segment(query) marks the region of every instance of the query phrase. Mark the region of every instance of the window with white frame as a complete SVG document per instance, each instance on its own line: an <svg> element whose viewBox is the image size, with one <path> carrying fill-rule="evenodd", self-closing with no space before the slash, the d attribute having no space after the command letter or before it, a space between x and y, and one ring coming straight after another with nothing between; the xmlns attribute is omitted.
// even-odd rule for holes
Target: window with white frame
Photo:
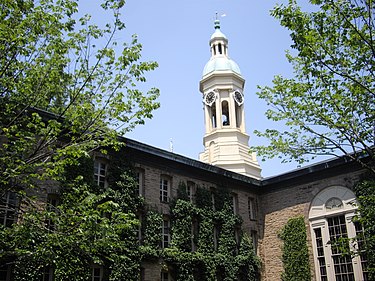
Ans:
<svg viewBox="0 0 375 281"><path fill-rule="evenodd" d="M162 223L161 232L162 237L161 246L164 250L164 248L168 248L170 244L170 221L168 218L164 218Z"/></svg>
<svg viewBox="0 0 375 281"><path fill-rule="evenodd" d="M252 197L248 197L248 207L249 219L252 220L256 220L257 216L257 210L256 199Z"/></svg>
<svg viewBox="0 0 375 281"><path fill-rule="evenodd" d="M136 186L136 190L135 191L136 195L143 196L144 194L143 184L144 182L144 170L138 169L137 169L135 173Z"/></svg>
<svg viewBox="0 0 375 281"><path fill-rule="evenodd" d="M161 176L160 179L160 202L166 203L169 202L170 191L171 185L171 181L169 177L165 176Z"/></svg>
<svg viewBox="0 0 375 281"><path fill-rule="evenodd" d="M94 165L94 180L97 185L101 187L106 187L107 184L106 179L108 166L105 161L99 160L95 160Z"/></svg>
<svg viewBox="0 0 375 281"><path fill-rule="evenodd" d="M12 225L16 220L17 212L17 204L18 202L16 193L8 191L3 194L0 198L0 224L1 224L8 227Z"/></svg>
<svg viewBox="0 0 375 281"><path fill-rule="evenodd" d="M353 218L357 208L355 204L356 200L354 193L348 188L340 186L333 186L325 189L316 195L311 204L309 215L312 239L316 280L321 281L345 281L368 280L366 269L366 261L363 256L359 255L351 256L342 251L343 247L342 238L354 239L360 230L353 222ZM361 240L356 243L347 243L348 250L358 252Z"/></svg>
<svg viewBox="0 0 375 281"><path fill-rule="evenodd" d="M92 269L92 276L91 281L102 281L103 275L103 268L100 266L93 266Z"/></svg>

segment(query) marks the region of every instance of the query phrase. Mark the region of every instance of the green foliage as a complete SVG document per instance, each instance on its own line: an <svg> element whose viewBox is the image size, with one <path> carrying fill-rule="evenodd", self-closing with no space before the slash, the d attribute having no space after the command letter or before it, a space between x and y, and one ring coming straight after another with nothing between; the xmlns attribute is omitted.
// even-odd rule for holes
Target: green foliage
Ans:
<svg viewBox="0 0 375 281"><path fill-rule="evenodd" d="M282 250L283 252L282 257L284 268L281 278L284 281L307 281L311 280L309 257L307 242L306 225L305 227L304 217L300 217L292 218L288 220L287 224L283 228L279 236L284 242Z"/></svg>
<svg viewBox="0 0 375 281"><path fill-rule="evenodd" d="M358 218L359 222L364 228L364 237L356 237L362 240L364 238L365 243L362 244L363 249L359 249L360 251L364 250L366 254L368 265L367 269L369 273L369 280L375 280L375 181L372 177L372 179L363 180L360 183L356 185L355 190L356 195L359 206L358 210L360 214Z"/></svg>
<svg viewBox="0 0 375 281"><path fill-rule="evenodd" d="M268 119L285 123L287 129L268 129L263 132L256 131L256 135L269 138L270 145L254 147L262 157L273 157L278 156L285 161L295 160L302 163L321 155L346 155L375 173L375 169L360 158L363 152L374 159L374 153L371 147L374 142L375 102L375 90L374 86L375 76L375 51L374 46L375 26L373 21L375 9L370 1L333 0L309 1L313 6L308 12L302 11L295 0L290 0L288 4L277 5L270 14L281 22L279 23L288 29L293 42L292 51L287 53L287 58L294 68L294 78L275 76L272 87L261 87L258 96L272 107L265 113Z"/></svg>
<svg viewBox="0 0 375 281"><path fill-rule="evenodd" d="M171 247L163 250L163 258L175 279L183 281L188 280L212 281L221 280L231 281L232 280L256 280L259 268L259 261L254 252L252 241L246 234L242 235L238 234L241 244L237 245L235 231L240 229L242 222L238 215L234 215L231 206L231 199L229 191L224 187L217 188L213 194L215 205L213 209L212 196L211 191L198 186L196 190L195 203L190 202L184 194L186 187L183 183L180 183L179 188L180 199L175 200L171 205L172 232ZM191 249L194 243L196 249Z"/></svg>
<svg viewBox="0 0 375 281"><path fill-rule="evenodd" d="M163 221L162 215L157 212L152 210L148 210L145 215L143 224L142 225L144 235L143 242L140 248L140 250L144 259L151 259L151 260L160 258L161 253L160 247L161 239L161 228Z"/></svg>
<svg viewBox="0 0 375 281"><path fill-rule="evenodd" d="M4 242L0 244L1 248L0 259L1 265L5 262L13 262L15 280L40 280L42 271L45 266L50 266L54 268L55 280L87 280L91 276L90 265L100 265L107 269L102 280L138 280L141 256L138 247L136 233L139 223L135 216L134 205L137 201L134 191L135 187L134 180L123 166L123 172L113 184L102 190L92 184L92 178L86 183L84 175L90 168L93 162L81 158L78 164L68 168L66 180L61 182L60 204L56 207L47 205L44 210L37 205L29 205L27 211L22 214L22 220L10 228L0 228L0 236ZM23 202L28 202L26 197ZM68 170L75 172L70 174Z"/></svg>
<svg viewBox="0 0 375 281"><path fill-rule="evenodd" d="M137 85L146 81L145 73L156 68L158 63L140 61L142 46L134 35L129 43L119 44L115 37L126 37L121 11L126 1L111 0L96 3L101 12L109 15L110 23L99 26L91 22L90 15L78 16L78 0L47 0L35 1L29 0L11 1L7 0L1 2L0 17L0 151L0 182L3 190L5 185L14 190L19 187L29 188L35 178L43 179L60 178L66 166L99 147L119 147L118 134L122 135L152 116L152 111L159 107L157 89L152 89L146 93L139 92Z"/></svg>

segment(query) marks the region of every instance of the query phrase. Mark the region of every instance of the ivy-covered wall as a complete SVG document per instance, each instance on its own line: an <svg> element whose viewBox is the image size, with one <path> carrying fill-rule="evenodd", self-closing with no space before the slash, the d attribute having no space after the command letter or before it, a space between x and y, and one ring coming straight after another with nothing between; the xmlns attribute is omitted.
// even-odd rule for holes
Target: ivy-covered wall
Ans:
<svg viewBox="0 0 375 281"><path fill-rule="evenodd" d="M286 281L310 281L311 279L309 256L307 242L307 237L305 221L303 216L298 216L300 217L290 218L287 223L282 229L279 236L283 241L282 252L282 258L284 269L284 271L281 276L281 280Z"/></svg>
<svg viewBox="0 0 375 281"><path fill-rule="evenodd" d="M191 202L184 192L187 186L183 181L179 185L178 196L171 204L171 220L172 224L171 235L171 246L163 251L163 259L170 270L172 275L176 281L181 280L223 280L228 281L233 280L253 280L257 277L259 266L259 261L254 252L252 240L241 229L242 219L233 212L232 201L229 189L222 187L218 188L213 191L198 186L196 190L195 203Z"/></svg>

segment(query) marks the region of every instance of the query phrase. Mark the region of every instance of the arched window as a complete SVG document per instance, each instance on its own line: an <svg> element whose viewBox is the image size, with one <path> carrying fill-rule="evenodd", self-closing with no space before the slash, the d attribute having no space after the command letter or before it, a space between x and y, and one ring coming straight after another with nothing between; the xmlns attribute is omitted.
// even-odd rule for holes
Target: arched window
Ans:
<svg viewBox="0 0 375 281"><path fill-rule="evenodd" d="M367 280L366 261L363 256L359 255L352 257L343 253L340 247L334 245L342 238L354 238L361 232L362 227L356 226L352 220L355 214L357 208L355 195L350 189L340 186L333 186L325 189L316 195L311 204L309 214L316 276L316 280L323 281L328 281L345 280L349 281L362 280ZM355 252L357 245L347 244L348 248L351 247Z"/></svg>
<svg viewBox="0 0 375 281"><path fill-rule="evenodd" d="M219 54L222 54L222 45L220 42L218 45L218 50Z"/></svg>
<svg viewBox="0 0 375 281"><path fill-rule="evenodd" d="M212 128L216 128L217 127L216 114L216 106L214 102L210 109L211 113L210 114L211 118L211 122Z"/></svg>
<svg viewBox="0 0 375 281"><path fill-rule="evenodd" d="M222 125L224 126L228 126L230 125L229 112L229 108L228 103L227 101L223 101L222 104Z"/></svg>

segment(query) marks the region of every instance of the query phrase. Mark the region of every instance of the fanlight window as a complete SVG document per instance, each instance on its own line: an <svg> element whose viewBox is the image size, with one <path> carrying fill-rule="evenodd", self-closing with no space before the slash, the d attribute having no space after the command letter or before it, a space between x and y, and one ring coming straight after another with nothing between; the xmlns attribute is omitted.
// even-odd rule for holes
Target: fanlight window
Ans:
<svg viewBox="0 0 375 281"><path fill-rule="evenodd" d="M343 207L343 203L339 198L333 197L326 201L325 206L327 210L331 210L340 209Z"/></svg>

